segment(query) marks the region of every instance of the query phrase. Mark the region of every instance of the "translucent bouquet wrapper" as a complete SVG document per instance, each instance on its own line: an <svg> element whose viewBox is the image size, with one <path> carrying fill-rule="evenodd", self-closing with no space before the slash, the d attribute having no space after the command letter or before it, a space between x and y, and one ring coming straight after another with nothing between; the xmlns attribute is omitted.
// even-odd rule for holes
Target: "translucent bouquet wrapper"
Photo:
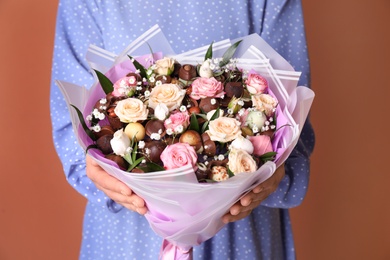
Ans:
<svg viewBox="0 0 390 260"><path fill-rule="evenodd" d="M275 171L288 157L297 143L299 136L308 114L314 97L313 91L305 87L297 87L300 73L293 70L292 66L275 51L256 33L243 38L231 40L227 39L213 44L213 57L222 57L223 53L235 42L242 40L237 49L234 57L238 59L237 68L248 70L254 70L267 79L270 89L279 101L277 112L278 125L287 125L276 131L273 141L273 148L277 153L276 158L273 162L269 161L260 167L256 172L239 174L225 181L216 183L199 183L193 170L190 165L176 169L142 174L123 171L118 168L115 163L105 158L100 151L93 149L87 151L103 169L126 184L136 193L145 200L149 211L145 216L154 232L164 239L160 254L160 259L192 259L192 247L198 245L214 236L224 225L221 219L231 206L249 191L272 175ZM201 64L204 59L204 55L209 45L181 54L175 54L166 38L158 26L154 26L133 42L121 54L117 55L91 45L86 56L92 69L99 70L114 82L130 71L136 70L127 55L134 57L145 66L152 59L158 59L164 56L172 57L182 64ZM63 94L68 105L74 130L80 145L85 149L92 143L82 127L76 112L70 105L80 108L85 118L92 110L96 101L105 95L96 77L96 83L90 88L83 87L61 81L56 82ZM151 54L151 50L159 52Z"/></svg>

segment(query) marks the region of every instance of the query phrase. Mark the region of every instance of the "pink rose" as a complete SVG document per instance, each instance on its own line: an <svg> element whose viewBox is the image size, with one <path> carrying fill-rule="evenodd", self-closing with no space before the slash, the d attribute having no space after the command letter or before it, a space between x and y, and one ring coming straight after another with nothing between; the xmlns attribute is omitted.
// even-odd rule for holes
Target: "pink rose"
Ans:
<svg viewBox="0 0 390 260"><path fill-rule="evenodd" d="M197 155L194 148L188 144L186 143L174 143L176 144L169 145L165 148L160 157L164 165L164 168L168 170L171 169L175 169L190 164L192 165L194 169L196 169Z"/></svg>
<svg viewBox="0 0 390 260"><path fill-rule="evenodd" d="M200 77L193 81L192 86L192 91L190 95L190 97L196 100L203 98L209 97L214 98L218 98L222 97L225 93L223 90L223 84L215 79L214 77L210 78L208 78Z"/></svg>
<svg viewBox="0 0 390 260"><path fill-rule="evenodd" d="M131 76L129 77L125 77L121 78L115 82L113 86L114 90L113 89L112 95L116 97L123 96L130 96L134 95L136 88L137 84L137 80L135 76Z"/></svg>
<svg viewBox="0 0 390 260"><path fill-rule="evenodd" d="M184 131L188 126L190 122L190 117L187 111L183 111L185 112L176 112L170 115L170 117L166 120L164 121L164 125L167 130L169 129L173 132L176 133L180 133Z"/></svg>
<svg viewBox="0 0 390 260"><path fill-rule="evenodd" d="M248 76L248 77L245 82L247 90L252 94L257 94L264 93L268 87L268 83L267 83L266 79L255 73L250 73Z"/></svg>
<svg viewBox="0 0 390 260"><path fill-rule="evenodd" d="M255 136L247 136L247 137L252 143L254 147L254 150L253 155L261 156L265 154L266 153L271 152L273 151L272 146L271 140L269 136L267 135L259 135Z"/></svg>

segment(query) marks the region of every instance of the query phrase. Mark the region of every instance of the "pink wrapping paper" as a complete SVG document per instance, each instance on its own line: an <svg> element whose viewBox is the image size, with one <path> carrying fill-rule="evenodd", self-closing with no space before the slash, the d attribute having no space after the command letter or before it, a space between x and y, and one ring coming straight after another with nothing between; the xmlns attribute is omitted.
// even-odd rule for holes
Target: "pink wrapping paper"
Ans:
<svg viewBox="0 0 390 260"><path fill-rule="evenodd" d="M276 169L286 160L296 144L314 98L313 91L305 87L297 87L299 73L293 71L290 65L256 34L244 38L237 53L242 59L242 67L253 64L253 69L266 77L270 84L270 88L279 101L277 125L288 125L276 132L273 145L277 152L277 159L273 162L268 162L253 173L243 173L235 176L223 182L210 184L199 184L192 168L188 166L173 170L143 174L136 174L123 171L117 168L113 162L104 158L97 150L89 150L90 155L94 158L103 169L125 183L135 192L145 200L149 211L145 216L153 230L164 239L161 250L160 259L192 259L192 247L214 236L224 225L220 219L228 210L236 202L246 193L271 176ZM85 114L89 114L97 99L106 96L97 82L90 90L67 82L57 81L58 85L63 93L68 105L72 104L80 108ZM105 72L111 81L115 81L134 68L132 62L124 57L125 53L119 56L112 54L113 63L109 66L111 61L107 61L99 68L107 68ZM74 110L70 107L71 118L75 132L80 144L84 149L92 143L80 125ZM205 47L186 53L177 55L177 60L202 61ZM228 48L231 42L226 40L214 44L218 48L214 53L219 53ZM162 49L171 50L167 41L160 41L164 38L159 33L158 44ZM151 53L143 56L138 56L137 60L144 64L150 61ZM148 38L148 44L154 45L153 37L147 33L139 38ZM95 60L102 61L103 56L90 62L94 67L99 67ZM164 53L155 53L153 59L163 58ZM136 52L137 47L127 48Z"/></svg>

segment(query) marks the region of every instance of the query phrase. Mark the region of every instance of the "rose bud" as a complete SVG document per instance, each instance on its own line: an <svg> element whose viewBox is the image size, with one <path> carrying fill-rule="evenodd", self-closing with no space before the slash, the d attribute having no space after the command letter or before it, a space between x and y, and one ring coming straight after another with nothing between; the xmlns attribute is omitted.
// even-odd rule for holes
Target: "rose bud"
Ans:
<svg viewBox="0 0 390 260"><path fill-rule="evenodd" d="M196 70L195 66L188 64L186 64L182 66L179 71L179 78L186 81L190 81L196 77Z"/></svg>
<svg viewBox="0 0 390 260"><path fill-rule="evenodd" d="M224 89L226 93L226 96L231 97L235 96L233 97L239 98L243 95L244 89L243 84L240 82L227 82Z"/></svg>
<svg viewBox="0 0 390 260"><path fill-rule="evenodd" d="M199 104L199 108L205 113L209 112L218 108L219 106L219 101L215 98L208 97L201 99L201 100Z"/></svg>
<svg viewBox="0 0 390 260"><path fill-rule="evenodd" d="M242 107L244 104L244 102L239 98L235 98L237 97L233 96L230 101L228 105L228 107L232 112L234 114L238 113L238 112Z"/></svg>
<svg viewBox="0 0 390 260"><path fill-rule="evenodd" d="M141 124L137 122L133 122L135 123L129 123L125 128L125 133L130 139L131 141L134 137L137 141L143 140L145 136L145 127Z"/></svg>
<svg viewBox="0 0 390 260"><path fill-rule="evenodd" d="M105 135L101 137L96 141L97 148L98 147L103 153L104 154L109 154L113 152L110 142L113 137L113 135Z"/></svg>
<svg viewBox="0 0 390 260"><path fill-rule="evenodd" d="M113 154L109 154L105 156L108 159L113 161L117 164L119 168L125 171L128 169L129 165L123 157Z"/></svg>
<svg viewBox="0 0 390 260"><path fill-rule="evenodd" d="M131 140L123 130L122 128L114 133L114 135L110 142L113 152L117 155L124 156L127 152L127 150L130 146Z"/></svg>
<svg viewBox="0 0 390 260"><path fill-rule="evenodd" d="M145 146L144 151L146 155L147 160L148 159L152 162L159 164L163 163L162 162L160 158L161 153L162 153L166 146L166 144L160 141L153 140L151 141L145 142Z"/></svg>
<svg viewBox="0 0 390 260"><path fill-rule="evenodd" d="M189 144L189 145L194 147L195 151L199 151L202 147L202 142L200 134L197 131L193 130L188 130L182 134L179 139L179 142Z"/></svg>

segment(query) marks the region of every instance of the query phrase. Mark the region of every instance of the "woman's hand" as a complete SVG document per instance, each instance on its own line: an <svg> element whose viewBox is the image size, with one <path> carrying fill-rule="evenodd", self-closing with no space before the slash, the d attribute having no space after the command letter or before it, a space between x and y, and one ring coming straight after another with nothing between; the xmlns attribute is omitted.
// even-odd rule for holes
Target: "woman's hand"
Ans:
<svg viewBox="0 0 390 260"><path fill-rule="evenodd" d="M97 188L103 191L106 195L117 203L131 210L143 215L147 212L147 209L144 200L138 196L125 184L114 177L110 175L106 172L88 155L86 157L86 173L89 178L93 181Z"/></svg>
<svg viewBox="0 0 390 260"><path fill-rule="evenodd" d="M271 177L262 183L257 186L250 192L244 196L230 208L229 212L222 217L222 221L225 223L233 222L239 220L248 216L254 208L255 208L272 193L276 190L280 182L283 178L285 174L284 164L279 167Z"/></svg>

